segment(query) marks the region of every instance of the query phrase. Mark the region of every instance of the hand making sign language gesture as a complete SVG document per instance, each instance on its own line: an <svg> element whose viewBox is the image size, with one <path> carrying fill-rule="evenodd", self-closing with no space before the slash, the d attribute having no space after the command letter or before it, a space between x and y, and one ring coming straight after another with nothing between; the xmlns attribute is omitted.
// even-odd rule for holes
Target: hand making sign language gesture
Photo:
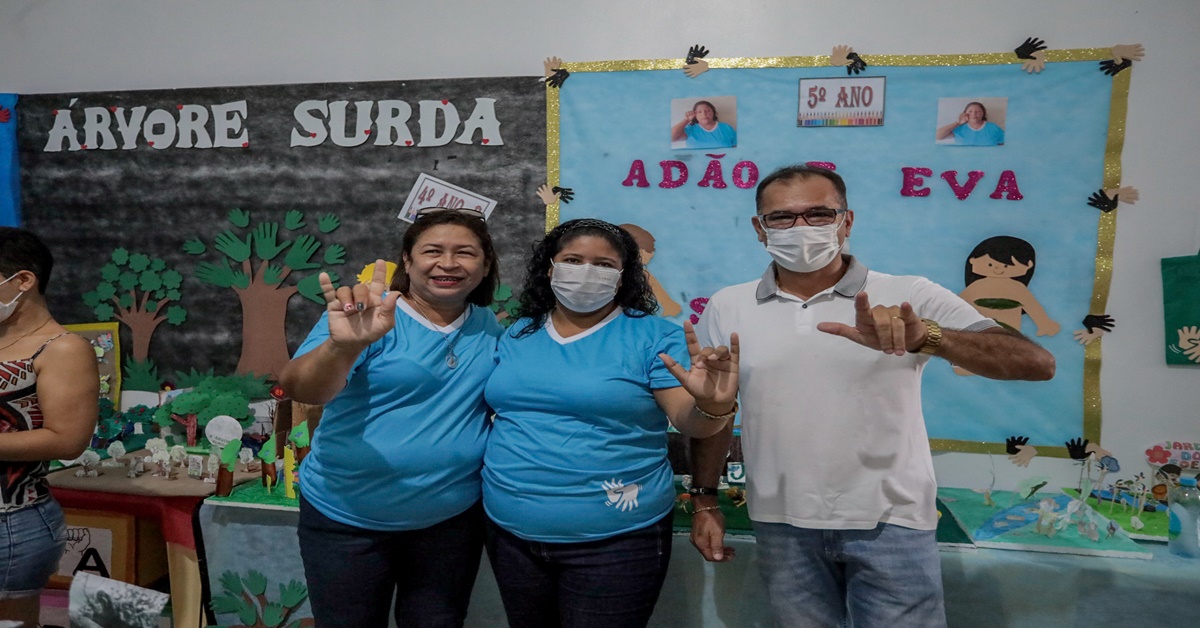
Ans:
<svg viewBox="0 0 1200 628"><path fill-rule="evenodd" d="M702 347L690 322L684 322L686 344L691 360L691 368L686 370L666 353L660 353L659 357L670 372L694 399L698 408L704 413L718 416L732 412L729 408L736 398L738 390L739 342L737 333L731 334L729 346Z"/></svg>
<svg viewBox="0 0 1200 628"><path fill-rule="evenodd" d="M864 346L887 354L901 356L910 351L915 351L925 345L928 329L926 322L916 314L909 303L905 302L898 306L871 306L866 292L859 292L855 297L855 323L853 327L840 323L823 322L816 325L819 331L844 337Z"/></svg>
<svg viewBox="0 0 1200 628"><path fill-rule="evenodd" d="M386 266L385 260L379 259L375 262L372 278L369 284L358 283L354 287L344 286L335 289L328 274L323 272L318 277L327 305L330 340L339 346L360 350L383 337L395 326L395 308L401 292L395 290L384 297Z"/></svg>

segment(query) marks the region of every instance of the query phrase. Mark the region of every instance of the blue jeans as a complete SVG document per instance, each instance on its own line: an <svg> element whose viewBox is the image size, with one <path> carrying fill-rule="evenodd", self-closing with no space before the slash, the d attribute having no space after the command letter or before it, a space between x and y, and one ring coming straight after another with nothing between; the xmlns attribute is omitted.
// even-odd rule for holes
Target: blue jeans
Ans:
<svg viewBox="0 0 1200 628"><path fill-rule="evenodd" d="M62 510L58 503L51 498L13 512L0 513L0 599L4 599L36 595L46 584L51 575L56 572L65 547L66 525Z"/></svg>
<svg viewBox="0 0 1200 628"><path fill-rule="evenodd" d="M311 606L317 628L386 628L393 599L396 624L401 627L414 626L434 628L463 626L480 561L484 536L482 506L478 503L463 513L428 528L408 531L373 531L343 524L326 517L301 496L298 535Z"/></svg>
<svg viewBox="0 0 1200 628"><path fill-rule="evenodd" d="M575 543L544 543L523 540L489 520L487 527L487 550L504 606L510 628L631 628L647 626L664 582L671 552L673 512L647 527L601 540Z"/></svg>
<svg viewBox="0 0 1200 628"><path fill-rule="evenodd" d="M946 625L940 562L934 531L915 530L882 523L872 530L826 530L798 528L790 525L755 521L754 525L759 568L765 582L773 613L782 627L856 626L866 628L877 626L927 628Z"/></svg>

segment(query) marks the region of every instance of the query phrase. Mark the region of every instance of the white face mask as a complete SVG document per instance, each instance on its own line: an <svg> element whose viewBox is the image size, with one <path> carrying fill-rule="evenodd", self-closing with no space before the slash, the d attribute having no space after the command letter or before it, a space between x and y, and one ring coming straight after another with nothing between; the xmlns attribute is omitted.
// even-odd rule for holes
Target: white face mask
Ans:
<svg viewBox="0 0 1200 628"><path fill-rule="evenodd" d="M17 301L24 292L22 291L17 294L12 300L7 303L0 302L0 322L4 322L15 312L17 305ZM0 281L0 286L16 277L15 274L7 279Z"/></svg>
<svg viewBox="0 0 1200 628"><path fill-rule="evenodd" d="M765 228L767 242L766 249L775 262L786 269L796 272L812 272L822 269L835 259L841 248L838 241L838 233L841 223L835 223L830 225L816 227L810 226L795 226L785 229L773 229Z"/></svg>
<svg viewBox="0 0 1200 628"><path fill-rule="evenodd" d="M551 280L551 288L560 303L569 310L579 313L589 313L598 310L611 302L615 298L621 275L621 270L585 264L552 263L554 271Z"/></svg>

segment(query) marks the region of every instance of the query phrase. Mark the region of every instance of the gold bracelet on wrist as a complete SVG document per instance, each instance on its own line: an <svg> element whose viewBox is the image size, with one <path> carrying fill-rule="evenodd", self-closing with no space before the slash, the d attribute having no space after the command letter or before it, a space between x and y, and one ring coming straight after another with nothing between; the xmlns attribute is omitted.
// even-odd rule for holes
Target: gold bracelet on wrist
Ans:
<svg viewBox="0 0 1200 628"><path fill-rule="evenodd" d="M710 414L702 410L698 402L696 406L696 412L700 413L701 417L711 420L729 420L736 416L738 412L738 400L734 399L732 408L724 414Z"/></svg>
<svg viewBox="0 0 1200 628"><path fill-rule="evenodd" d="M709 506L698 508L693 509L691 514L696 514L702 512L711 511L720 509L720 505L712 505L714 506Z"/></svg>

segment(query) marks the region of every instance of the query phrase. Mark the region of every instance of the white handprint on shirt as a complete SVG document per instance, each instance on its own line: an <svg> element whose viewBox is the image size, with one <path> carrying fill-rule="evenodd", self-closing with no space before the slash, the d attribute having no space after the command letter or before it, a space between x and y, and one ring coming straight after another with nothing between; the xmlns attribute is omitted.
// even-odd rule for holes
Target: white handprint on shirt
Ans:
<svg viewBox="0 0 1200 628"><path fill-rule="evenodd" d="M632 484L627 486L621 481L614 478L609 481L603 482L602 486L606 492L607 498L605 502L605 506L615 506L622 511L628 511L639 506L637 498L641 486L637 484Z"/></svg>

